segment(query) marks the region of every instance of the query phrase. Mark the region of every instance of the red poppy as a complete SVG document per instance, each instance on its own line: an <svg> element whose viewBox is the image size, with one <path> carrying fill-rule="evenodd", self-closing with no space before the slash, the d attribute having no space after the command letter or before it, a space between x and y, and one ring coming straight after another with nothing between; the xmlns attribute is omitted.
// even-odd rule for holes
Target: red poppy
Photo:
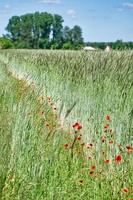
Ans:
<svg viewBox="0 0 133 200"><path fill-rule="evenodd" d="M75 138L80 141L81 139L80 135L79 137Z"/></svg>
<svg viewBox="0 0 133 200"><path fill-rule="evenodd" d="M79 123L75 123L72 127L77 130L78 130L82 129L82 125Z"/></svg>
<svg viewBox="0 0 133 200"><path fill-rule="evenodd" d="M120 163L122 160L122 156L121 155L117 155L115 158L116 163Z"/></svg>
<svg viewBox="0 0 133 200"><path fill-rule="evenodd" d="M96 167L96 165L95 167L94 165L90 167L90 171L95 171Z"/></svg>
<svg viewBox="0 0 133 200"><path fill-rule="evenodd" d="M112 139L111 141L110 139L109 144L113 144L114 143Z"/></svg>
<svg viewBox="0 0 133 200"><path fill-rule="evenodd" d="M127 193L129 192L129 189L128 188L124 188L123 187L122 192Z"/></svg>
<svg viewBox="0 0 133 200"><path fill-rule="evenodd" d="M93 144L89 143L91 144L87 144L86 147L88 149L93 147Z"/></svg>
<svg viewBox="0 0 133 200"><path fill-rule="evenodd" d="M111 119L110 115L107 115L106 118L107 121L110 121Z"/></svg>
<svg viewBox="0 0 133 200"><path fill-rule="evenodd" d="M64 148L67 149L68 149L69 144L68 146L68 144L64 144Z"/></svg>
<svg viewBox="0 0 133 200"><path fill-rule="evenodd" d="M78 181L80 182L78 183L83 184L84 181L82 179Z"/></svg>
<svg viewBox="0 0 133 200"><path fill-rule="evenodd" d="M46 123L46 127L49 127L49 125L50 124Z"/></svg>
<svg viewBox="0 0 133 200"><path fill-rule="evenodd" d="M109 129L109 124L106 124L104 127L104 129Z"/></svg>
<svg viewBox="0 0 133 200"><path fill-rule="evenodd" d="M110 131L110 135L112 135L112 129L108 130Z"/></svg>
<svg viewBox="0 0 133 200"><path fill-rule="evenodd" d="M95 171L90 171L89 174L91 176L93 176L94 172Z"/></svg>
<svg viewBox="0 0 133 200"><path fill-rule="evenodd" d="M110 160L106 159L108 160L104 160L105 165L106 164L109 164L110 162Z"/></svg>
<svg viewBox="0 0 133 200"><path fill-rule="evenodd" d="M129 153L133 152L133 147L129 145L127 145L126 148L128 152Z"/></svg>
<svg viewBox="0 0 133 200"><path fill-rule="evenodd" d="M105 142L106 138L105 136L102 136L101 139L102 142Z"/></svg>

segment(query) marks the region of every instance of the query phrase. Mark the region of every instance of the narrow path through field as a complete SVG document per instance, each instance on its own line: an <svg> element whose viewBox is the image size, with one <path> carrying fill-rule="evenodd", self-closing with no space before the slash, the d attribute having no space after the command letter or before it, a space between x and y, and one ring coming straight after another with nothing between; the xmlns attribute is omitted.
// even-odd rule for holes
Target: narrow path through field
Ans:
<svg viewBox="0 0 133 200"><path fill-rule="evenodd" d="M50 137L50 135L53 135L56 130L57 126L60 128L60 126L58 126L59 121L57 121L56 111L54 109L52 114L52 109L50 105L46 105L46 103L47 97L42 96L37 96L36 86L32 82L30 83L23 77L21 75L17 74L4 63L0 61L0 64L2 68L2 72L5 77L6 81L3 84L1 90L3 90L3 95L2 95L0 100L2 108L1 107L1 112L0 123L1 125L0 152L4 151L3 152L3 159L0 159L0 198L2 198L2 193L5 193L7 185L7 184L10 180L12 175L10 174L11 170L11 163L15 153L16 153L15 146L13 145L17 145L14 143L15 137L17 138L12 131L13 131L11 126L16 123L14 113L14 107L18 108L20 103L21 104L27 105L31 103L27 98L29 94L32 96L33 106L36 105L36 107L33 111L33 113L31 113L30 109L28 114L28 109L25 114L29 116L27 119L30 118L30 115L34 115L35 119L35 121L38 121L38 125L40 132L39 134L43 134L41 128L42 130L42 123L43 123L47 126L48 130L46 131L45 129L45 135L47 131L47 133L46 138ZM45 119L45 113L43 113L43 111L48 109L49 110L47 115ZM36 117L39 113L40 116ZM49 117L50 119L50 125L49 122ZM17 109L16 112L18 112ZM46 106L47 108L44 107ZM36 128L36 123L35 126ZM52 143L52 138L51 141Z"/></svg>

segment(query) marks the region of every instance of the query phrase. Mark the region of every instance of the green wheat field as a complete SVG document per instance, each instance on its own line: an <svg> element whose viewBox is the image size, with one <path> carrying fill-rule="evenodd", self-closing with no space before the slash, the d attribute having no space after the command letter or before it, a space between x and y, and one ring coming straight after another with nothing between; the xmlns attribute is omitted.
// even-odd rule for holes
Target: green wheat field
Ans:
<svg viewBox="0 0 133 200"><path fill-rule="evenodd" d="M109 53L101 51L94 52L74 51L52 50L0 50L0 199L3 200L133 200L133 93L133 51L113 51Z"/></svg>

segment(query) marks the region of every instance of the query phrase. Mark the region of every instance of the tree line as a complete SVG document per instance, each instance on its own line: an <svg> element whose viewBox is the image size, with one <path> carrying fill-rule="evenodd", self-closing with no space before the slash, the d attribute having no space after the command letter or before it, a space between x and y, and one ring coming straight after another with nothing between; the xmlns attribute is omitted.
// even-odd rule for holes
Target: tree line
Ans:
<svg viewBox="0 0 133 200"><path fill-rule="evenodd" d="M133 49L133 42L123 42L122 40L118 40L115 42L108 42L110 43L102 42L86 42L85 44L82 34L82 30L80 26L76 25L72 28L71 28L67 26L63 27L63 21L64 23L63 17L57 14L52 14L45 12L34 12L36 13L27 14L19 16L14 16L10 18L6 28L7 34L0 38L0 48L16 48L39 49L80 49L84 46L88 45L99 49L105 49L106 46L109 45L114 49Z"/></svg>
<svg viewBox="0 0 133 200"><path fill-rule="evenodd" d="M108 44L112 49L116 50L133 49L133 42L132 41L126 42L121 41L123 40L117 40L114 42L88 42L87 41L86 46L90 46L100 49L104 50Z"/></svg>
<svg viewBox="0 0 133 200"><path fill-rule="evenodd" d="M20 16L14 16L10 19L6 28L7 33L5 37L6 38L10 39L10 40L15 48L20 48L37 49L41 48L42 49L62 49L60 48L67 49L79 49L83 44L82 30L80 26L76 25L72 28L70 28L67 26L63 27L63 21L64 23L63 17L57 14L52 15L52 14L45 12L36 12L32 14L27 14Z"/></svg>

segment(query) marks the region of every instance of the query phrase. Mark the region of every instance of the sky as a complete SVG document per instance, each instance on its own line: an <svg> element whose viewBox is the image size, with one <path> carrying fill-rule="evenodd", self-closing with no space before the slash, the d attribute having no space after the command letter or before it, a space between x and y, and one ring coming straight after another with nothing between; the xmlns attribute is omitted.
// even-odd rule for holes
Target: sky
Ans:
<svg viewBox="0 0 133 200"><path fill-rule="evenodd" d="M0 36L6 33L5 28L8 23L8 21L12 16L17 15L19 16L28 13L33 13L37 11L42 12L48 12L54 14L59 14L63 17L64 21L64 26L67 25L72 28L75 24L81 26L83 33L84 40L92 42L96 41L99 42L105 41L106 42L116 41L117 39L121 39L124 41L133 41L133 0L75 0L0 0Z"/></svg>

